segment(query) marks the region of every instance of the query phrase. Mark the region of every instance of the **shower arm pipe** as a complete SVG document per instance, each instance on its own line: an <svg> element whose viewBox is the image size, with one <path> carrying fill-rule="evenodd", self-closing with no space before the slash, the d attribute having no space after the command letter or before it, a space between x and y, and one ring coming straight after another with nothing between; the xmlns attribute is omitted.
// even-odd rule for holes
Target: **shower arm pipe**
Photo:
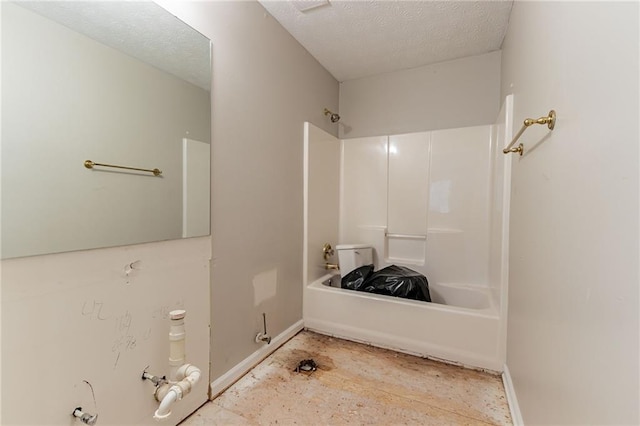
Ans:
<svg viewBox="0 0 640 426"><path fill-rule="evenodd" d="M326 108L325 107L323 112L325 116L329 116L332 123L336 123L339 122L340 118L340 115L336 113L334 113L328 109Z"/></svg>
<svg viewBox="0 0 640 426"><path fill-rule="evenodd" d="M512 147L518 140L522 135L527 128L534 124L547 124L548 130L553 130L555 126L556 114L554 110L550 110L548 116L541 117L537 119L533 119L529 118L525 119L523 125L519 131L507 147L503 149L503 154L514 153L519 153L521 157L523 155L524 147L521 142L517 147Z"/></svg>

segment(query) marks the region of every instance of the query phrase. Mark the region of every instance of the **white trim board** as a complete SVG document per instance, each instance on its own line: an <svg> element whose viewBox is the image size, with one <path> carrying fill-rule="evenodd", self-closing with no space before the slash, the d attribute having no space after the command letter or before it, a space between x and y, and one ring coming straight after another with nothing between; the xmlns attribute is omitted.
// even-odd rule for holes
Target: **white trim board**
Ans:
<svg viewBox="0 0 640 426"><path fill-rule="evenodd" d="M304 328L303 320L299 320L287 329L272 339L271 343L263 346L250 355L231 369L210 384L210 399L212 400L245 375L249 371L294 336Z"/></svg>
<svg viewBox="0 0 640 426"><path fill-rule="evenodd" d="M505 363L503 370L502 378L507 400L511 415L514 426L524 426L523 419L520 410L516 394L511 377L509 370Z"/></svg>

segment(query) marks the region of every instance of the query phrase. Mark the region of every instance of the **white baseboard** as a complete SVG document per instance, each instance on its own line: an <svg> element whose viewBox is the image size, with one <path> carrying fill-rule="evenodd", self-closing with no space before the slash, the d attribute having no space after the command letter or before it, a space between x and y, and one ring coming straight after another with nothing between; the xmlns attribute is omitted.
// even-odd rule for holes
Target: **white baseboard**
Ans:
<svg viewBox="0 0 640 426"><path fill-rule="evenodd" d="M520 410L517 398L509 370L505 363L503 370L502 378L511 415L514 426L524 426L524 424Z"/></svg>
<svg viewBox="0 0 640 426"><path fill-rule="evenodd" d="M223 375L210 384L210 391L211 399L215 398L244 375L255 366L280 347L304 328L303 320L300 320L271 340L271 343L263 346L235 366Z"/></svg>

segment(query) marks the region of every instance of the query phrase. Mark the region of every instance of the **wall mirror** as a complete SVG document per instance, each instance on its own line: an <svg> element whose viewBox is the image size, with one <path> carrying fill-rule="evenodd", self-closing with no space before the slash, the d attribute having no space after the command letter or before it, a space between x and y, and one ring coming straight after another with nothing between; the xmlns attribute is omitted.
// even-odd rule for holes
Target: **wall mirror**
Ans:
<svg viewBox="0 0 640 426"><path fill-rule="evenodd" d="M104 1L59 1L25 2L1 2L2 27L1 234L0 257L10 258L209 235L211 103L210 98L211 74L210 41L154 2ZM91 169L85 167L85 160L103 164L161 170L161 176L142 171L96 166Z"/></svg>

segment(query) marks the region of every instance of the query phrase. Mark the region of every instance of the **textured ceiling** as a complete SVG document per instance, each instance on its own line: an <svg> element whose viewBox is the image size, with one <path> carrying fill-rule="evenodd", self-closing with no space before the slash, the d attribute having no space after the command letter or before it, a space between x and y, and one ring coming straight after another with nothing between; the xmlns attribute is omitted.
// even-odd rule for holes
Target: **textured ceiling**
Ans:
<svg viewBox="0 0 640 426"><path fill-rule="evenodd" d="M268 12L277 20L338 80L342 81L469 56L486 53L500 49L507 27L513 1L447 1L331 0L330 4L301 12L293 1L259 0Z"/></svg>
<svg viewBox="0 0 640 426"><path fill-rule="evenodd" d="M181 78L206 90L210 90L210 45L209 40L158 5L150 1L21 1L16 3L99 42Z"/></svg>

